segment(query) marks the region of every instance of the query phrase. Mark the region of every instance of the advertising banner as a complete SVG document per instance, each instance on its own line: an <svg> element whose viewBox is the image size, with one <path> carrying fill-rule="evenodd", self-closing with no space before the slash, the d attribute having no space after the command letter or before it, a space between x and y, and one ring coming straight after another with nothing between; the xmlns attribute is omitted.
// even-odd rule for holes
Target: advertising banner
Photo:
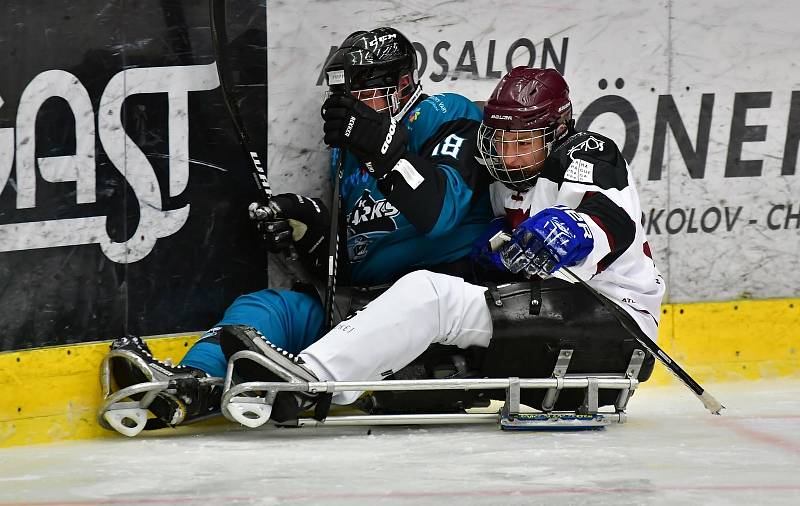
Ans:
<svg viewBox="0 0 800 506"><path fill-rule="evenodd" d="M668 283L668 302L682 302L799 296L800 292L800 180L797 169L800 122L799 28L785 21L800 13L800 5L789 1L756 1L574 2L552 4L503 0L493 2L345 1L270 2L269 26L269 164L281 188L320 193L326 190L327 151L323 147L319 107L323 99L322 64L335 47L352 31L390 24L403 32L417 47L424 92L457 92L477 101L485 101L503 73L518 65L557 68L569 82L578 128L597 131L615 140L628 161L638 183L646 229L658 265Z"/></svg>
<svg viewBox="0 0 800 506"><path fill-rule="evenodd" d="M0 350L108 339L126 332L145 335L201 330L214 324L235 295L267 286L265 255L257 249L246 215L247 204L259 196L221 94L212 46L207 2L146 1L5 2L0 23L0 278ZM265 149L265 9L255 1L229 2L228 29L231 55L239 60L240 73L248 73L262 99L247 109L247 121L260 148Z"/></svg>
<svg viewBox="0 0 800 506"><path fill-rule="evenodd" d="M322 142L323 63L343 39L355 30L390 25L402 31L417 47L424 93L458 92L475 101L485 101L503 74L517 65L559 69L570 85L577 127L601 133L615 140L631 166L642 202L644 222L654 257L668 284L667 303L800 296L800 177L797 170L800 139L800 30L791 21L800 7L791 1L708 1L532 3L507 0L461 2L330 0L273 1L227 1L230 66L249 91L241 109L255 149L266 152L269 179L276 193L290 191L329 198L329 152ZM268 286L287 286L288 277L275 267L267 280L265 254L258 248L246 215L247 204L260 196L221 93L206 2L140 0L136 2L90 0L76 4L10 0L0 18L0 328L0 351L111 338L126 332L145 335L201 330L215 323L236 295Z"/></svg>

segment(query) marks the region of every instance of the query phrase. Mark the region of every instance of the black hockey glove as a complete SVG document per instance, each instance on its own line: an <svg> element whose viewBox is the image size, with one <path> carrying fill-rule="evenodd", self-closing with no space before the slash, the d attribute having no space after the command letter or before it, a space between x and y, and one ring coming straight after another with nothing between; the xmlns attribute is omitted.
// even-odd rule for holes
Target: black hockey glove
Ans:
<svg viewBox="0 0 800 506"><path fill-rule="evenodd" d="M275 253L287 251L293 243L303 262L308 262L309 267L316 269L324 260L327 253L327 234L330 223L330 215L328 209L320 199L288 193L273 196L266 205L250 204L249 215L253 219L268 251Z"/></svg>
<svg viewBox="0 0 800 506"><path fill-rule="evenodd" d="M362 161L373 176L379 179L385 176L405 154L408 140L408 134L403 124L395 123L389 115L377 112L350 95L333 94L324 102L322 109L322 116L324 120L324 141L328 146L348 149Z"/></svg>
<svg viewBox="0 0 800 506"><path fill-rule="evenodd" d="M264 247L271 253L287 253L292 245L292 231L287 219L278 218L276 209L270 207L269 204L265 204L258 202L254 202L249 205L248 210L249 218L254 221L256 229Z"/></svg>

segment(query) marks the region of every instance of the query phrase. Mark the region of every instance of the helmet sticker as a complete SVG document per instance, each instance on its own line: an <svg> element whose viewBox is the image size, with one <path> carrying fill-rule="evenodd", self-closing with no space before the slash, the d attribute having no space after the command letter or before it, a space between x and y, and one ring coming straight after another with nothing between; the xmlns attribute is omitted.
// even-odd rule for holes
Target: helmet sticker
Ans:
<svg viewBox="0 0 800 506"><path fill-rule="evenodd" d="M328 86L341 85L345 83L344 74L344 70L336 70L334 71L329 71L327 74L328 82Z"/></svg>

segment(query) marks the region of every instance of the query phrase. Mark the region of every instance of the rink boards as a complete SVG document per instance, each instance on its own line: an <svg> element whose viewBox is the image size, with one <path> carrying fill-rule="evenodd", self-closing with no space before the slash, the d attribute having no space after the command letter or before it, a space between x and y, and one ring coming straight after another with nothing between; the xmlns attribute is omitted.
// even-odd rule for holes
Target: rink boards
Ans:
<svg viewBox="0 0 800 506"><path fill-rule="evenodd" d="M796 375L800 255L800 174L797 169L800 134L800 84L786 65L798 48L784 22L798 7L792 2L693 2L677 0L645 6L631 0L616 3L611 13L602 2L573 2L555 9L505 0L442 5L434 16L426 2L379 2L366 10L358 0L271 2L268 20L245 13L266 3L236 2L228 32L241 48L258 49L247 61L260 63L269 49L268 104L245 107L244 124L274 133L250 135L264 141L274 190L325 195L329 153L322 143L318 108L324 91L321 69L326 56L352 30L391 23L414 41L426 93L459 92L473 100L485 100L503 73L516 65L556 67L569 79L578 127L601 132L616 142L628 160L641 197L649 246L669 288L659 343L702 383ZM141 335L199 331L213 322L236 295L283 283L277 275L267 279L244 212L254 190L249 173L231 170L242 156L221 97L205 2L139 2L87 2L65 8L8 9L4 45L13 72L0 73L0 265L2 350L0 354L0 446L107 435L94 424L94 411L100 399L97 371L109 339L127 331ZM175 335L153 341L157 355L179 359L197 335ZM659 367L649 385L667 384L667 373ZM82 342L46 350L37 346Z"/></svg>
<svg viewBox="0 0 800 506"><path fill-rule="evenodd" d="M767 300L663 305L662 309L659 345L705 387L711 389L715 382L766 379L799 375L800 365L797 348L800 325L800 299L775 299ZM108 341L92 343L0 353L0 447L42 443L62 440L117 436L99 427L94 417L102 398L98 374L100 363L108 348ZM199 337L199 333L156 336L147 340L156 356L178 361ZM657 366L653 375L643 388L668 384L674 381L665 367Z"/></svg>

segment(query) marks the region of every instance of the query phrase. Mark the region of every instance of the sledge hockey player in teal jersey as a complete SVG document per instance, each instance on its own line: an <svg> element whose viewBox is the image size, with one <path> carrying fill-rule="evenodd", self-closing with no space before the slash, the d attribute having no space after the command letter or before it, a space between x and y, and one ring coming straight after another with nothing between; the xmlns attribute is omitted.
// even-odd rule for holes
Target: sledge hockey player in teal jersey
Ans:
<svg viewBox="0 0 800 506"><path fill-rule="evenodd" d="M324 141L338 153L345 152L340 192L343 228L337 285L368 287L391 283L409 272L422 269L463 277L472 274L468 253L492 217L486 171L477 162L476 140L481 114L477 106L458 94L424 95L419 81L416 52L410 41L396 29L384 27L350 34L324 67L331 93L322 107ZM305 285L289 290L266 289L238 297L225 312L224 317L195 344L177 367L154 359L142 339L131 336L113 341L109 359L110 371L119 389L150 381L167 381L171 387L159 392L148 408L155 417L146 423L149 429L198 420L219 413L221 382L228 362L223 351L226 342L235 348L244 336L255 332L267 337L281 356L293 356L316 342L325 330L321 290ZM250 213L271 252L296 251L302 264L321 279L327 274L330 210L320 198L284 193L250 207ZM274 417L294 416L305 400L282 395L284 410L275 409ZM368 299L381 290L360 290ZM342 316L359 307L344 307L339 309ZM129 434L140 431L139 423ZM337 166L330 164L334 178Z"/></svg>
<svg viewBox="0 0 800 506"><path fill-rule="evenodd" d="M405 275L373 301L299 354L287 354L254 328L226 336L222 343L228 357L238 350L251 350L265 357L263 362L236 360L234 369L249 381L292 382L339 381L374 381L388 377L409 379L410 369L435 345L450 345L451 369L436 377L536 378L554 375L557 361L566 359L562 373L632 374L642 381L648 378L655 362L628 329L637 328L652 341L657 340L660 305L666 285L653 261L642 224L642 212L632 174L614 142L595 132L575 131L568 85L556 70L519 67L504 76L487 102L477 140L477 156L494 181L490 188L495 219L475 245L472 255L479 280L471 280L423 269ZM539 390L523 390L521 402L534 408L579 411L585 400L583 390L564 390L556 399ZM327 402L329 394L280 392L273 403L271 417L279 421L296 417L300 409ZM448 398L452 409L462 409L502 394L498 391L480 392L470 391ZM433 405L435 409L447 409L440 398L431 401L429 392L414 392L401 396L407 410ZM369 398L371 412L404 411L396 397L375 391ZM569 276L565 267L620 309L612 311ZM592 403L602 406L616 403L619 391L603 389ZM336 392L332 400L336 403L354 402L359 392ZM353 111L340 117L340 123L360 125L360 117ZM398 170L394 157L376 166L375 171ZM331 134L329 141L345 146L347 142ZM409 183L401 173L398 182Z"/></svg>

